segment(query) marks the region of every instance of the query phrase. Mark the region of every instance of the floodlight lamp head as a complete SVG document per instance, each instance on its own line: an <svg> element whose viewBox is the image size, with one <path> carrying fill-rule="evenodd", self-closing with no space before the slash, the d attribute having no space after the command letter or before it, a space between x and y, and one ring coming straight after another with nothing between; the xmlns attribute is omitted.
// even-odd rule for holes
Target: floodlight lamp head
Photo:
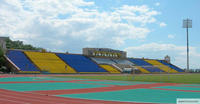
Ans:
<svg viewBox="0 0 200 104"><path fill-rule="evenodd" d="M192 20L188 19L184 19L186 20L183 20L183 28L192 28Z"/></svg>

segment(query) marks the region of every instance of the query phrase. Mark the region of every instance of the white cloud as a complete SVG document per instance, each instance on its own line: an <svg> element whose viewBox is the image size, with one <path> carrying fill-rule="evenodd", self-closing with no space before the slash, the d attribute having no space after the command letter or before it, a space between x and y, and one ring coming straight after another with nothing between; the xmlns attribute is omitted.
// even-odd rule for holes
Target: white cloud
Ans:
<svg viewBox="0 0 200 104"><path fill-rule="evenodd" d="M153 5L158 6L160 6L160 4L161 3L157 2Z"/></svg>
<svg viewBox="0 0 200 104"><path fill-rule="evenodd" d="M128 54L128 56L132 56L138 58L136 57L141 57L150 58L159 59L163 57L164 60L164 56L169 55L171 58L172 63L179 66L180 67L185 68L186 66L186 47L184 46L179 46L172 44L168 44L152 43L148 43L150 44L145 44L138 46L129 47L124 49ZM190 64L191 68L197 68L199 65L200 52L197 51L197 47L190 47Z"/></svg>
<svg viewBox="0 0 200 104"><path fill-rule="evenodd" d="M110 11L98 10L98 8L94 2L87 2L83 0L8 0L4 1L0 1L0 30L1 36L5 35L10 37L15 40L22 40L26 43L31 44L53 50L57 49L57 50L77 52L81 52L81 48L89 46L94 48L98 43L102 47L110 47L115 48L125 44L127 39L142 40L146 38L151 31L146 25L147 24L156 22L155 16L159 15L159 12L151 8L146 5L134 5L136 6L123 5Z"/></svg>
<svg viewBox="0 0 200 104"><path fill-rule="evenodd" d="M174 39L175 36L173 34L169 34L168 37L170 39Z"/></svg>
<svg viewBox="0 0 200 104"><path fill-rule="evenodd" d="M138 22L143 24L141 25L144 25L148 23L152 23L156 22L156 19L153 17L160 14L161 13L150 8L146 5L138 6L131 6L125 5L121 7L116 9L116 10L117 11L113 12L121 15L121 19L126 21L130 23L133 23ZM139 14L141 15L136 15Z"/></svg>
<svg viewBox="0 0 200 104"><path fill-rule="evenodd" d="M167 24L163 22L162 21L159 25L161 26L159 27L165 27Z"/></svg>

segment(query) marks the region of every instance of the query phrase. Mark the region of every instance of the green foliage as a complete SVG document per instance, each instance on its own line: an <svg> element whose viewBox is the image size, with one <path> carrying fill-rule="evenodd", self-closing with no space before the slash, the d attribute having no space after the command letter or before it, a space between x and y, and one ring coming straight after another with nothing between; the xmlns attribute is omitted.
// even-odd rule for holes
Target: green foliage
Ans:
<svg viewBox="0 0 200 104"><path fill-rule="evenodd" d="M3 71L1 70L3 66L4 66L6 61L4 57L3 58L4 54L4 53L1 47L0 48L0 71Z"/></svg>
<svg viewBox="0 0 200 104"><path fill-rule="evenodd" d="M0 48L0 56L1 58L4 54L4 53L1 47Z"/></svg>
<svg viewBox="0 0 200 104"><path fill-rule="evenodd" d="M4 54L4 53L1 47L0 48L0 67L5 64L5 60L3 56Z"/></svg>
<svg viewBox="0 0 200 104"><path fill-rule="evenodd" d="M0 57L0 67L4 65L5 63L5 59L2 57Z"/></svg>
<svg viewBox="0 0 200 104"><path fill-rule="evenodd" d="M17 49L30 50L41 50L44 48L40 48L34 47L31 45L27 45L22 43L24 42L17 40L19 41L13 41L9 39L7 39L6 42L6 47L9 49Z"/></svg>

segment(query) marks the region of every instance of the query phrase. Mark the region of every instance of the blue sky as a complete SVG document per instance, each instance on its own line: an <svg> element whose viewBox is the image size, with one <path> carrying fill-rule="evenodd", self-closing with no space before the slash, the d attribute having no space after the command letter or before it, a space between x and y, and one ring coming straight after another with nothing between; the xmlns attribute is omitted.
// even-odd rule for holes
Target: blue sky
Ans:
<svg viewBox="0 0 200 104"><path fill-rule="evenodd" d="M40 47L43 47L51 51L62 52L81 53L83 47L87 47L112 48L127 51L129 57L141 58L141 57L157 59L162 59L166 55L171 56L171 62L183 68L186 66L186 30L182 28L182 20L188 18L193 19L193 28L189 29L190 49L190 68L200 68L200 43L199 38L200 18L200 14L198 13L200 1L198 0L41 0L0 0L0 36L8 36L14 40L21 40L25 43Z"/></svg>

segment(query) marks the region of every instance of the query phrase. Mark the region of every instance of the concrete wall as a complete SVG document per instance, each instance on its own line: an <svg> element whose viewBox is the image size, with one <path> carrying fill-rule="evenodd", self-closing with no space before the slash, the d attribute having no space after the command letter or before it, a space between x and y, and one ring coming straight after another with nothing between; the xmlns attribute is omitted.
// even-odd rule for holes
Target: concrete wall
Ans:
<svg viewBox="0 0 200 104"><path fill-rule="evenodd" d="M0 37L0 46L5 52L7 50L6 45L6 39L10 38L8 37Z"/></svg>

